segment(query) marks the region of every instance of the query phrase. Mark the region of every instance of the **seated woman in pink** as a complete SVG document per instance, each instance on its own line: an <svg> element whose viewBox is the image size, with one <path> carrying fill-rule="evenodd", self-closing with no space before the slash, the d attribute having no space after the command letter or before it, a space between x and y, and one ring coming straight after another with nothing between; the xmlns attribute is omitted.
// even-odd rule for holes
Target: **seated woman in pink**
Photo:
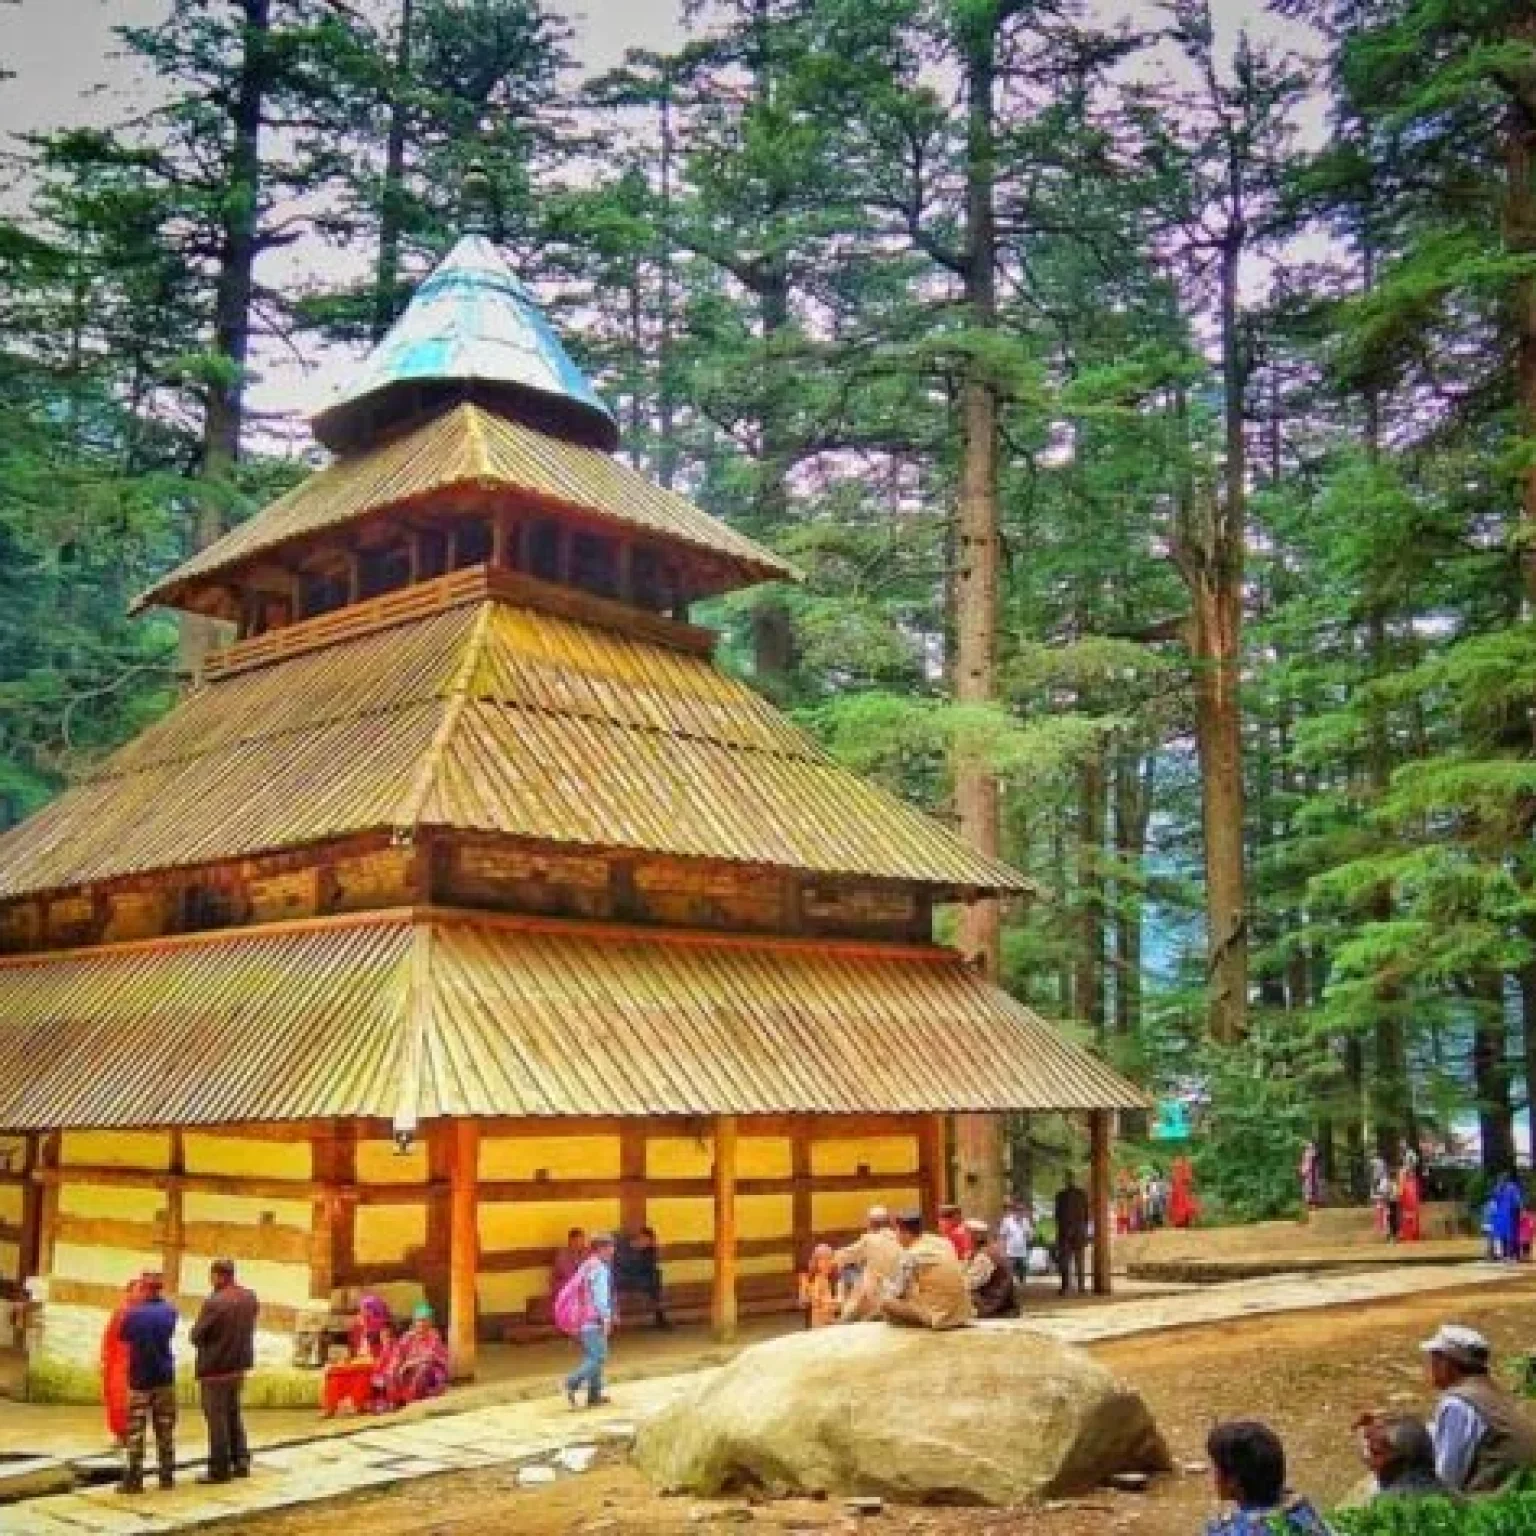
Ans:
<svg viewBox="0 0 1536 1536"><path fill-rule="evenodd" d="M390 1406L399 1407L443 1394L447 1387L449 1371L448 1351L434 1320L432 1308L424 1301L414 1308L411 1325L395 1344L391 1363Z"/></svg>

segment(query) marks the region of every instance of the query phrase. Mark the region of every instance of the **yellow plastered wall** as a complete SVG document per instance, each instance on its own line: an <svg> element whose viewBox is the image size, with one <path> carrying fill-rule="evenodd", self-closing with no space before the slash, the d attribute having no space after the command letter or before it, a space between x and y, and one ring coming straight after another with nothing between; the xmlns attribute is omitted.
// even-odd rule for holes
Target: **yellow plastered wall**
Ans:
<svg viewBox="0 0 1536 1536"><path fill-rule="evenodd" d="M647 1207L647 1221L656 1231L663 1250L669 1244L714 1240L714 1210L712 1198L704 1197L657 1197L649 1199Z"/></svg>
<svg viewBox="0 0 1536 1536"><path fill-rule="evenodd" d="M652 1179L675 1178L709 1178L713 1171L713 1137L706 1136L701 1139L692 1137L665 1136L649 1138L646 1143L646 1176Z"/></svg>
<svg viewBox="0 0 1536 1536"><path fill-rule="evenodd" d="M429 1179L428 1145L422 1140L415 1141L407 1153L401 1155L393 1142L382 1140L363 1140L356 1145L356 1170L358 1182L364 1184L421 1184Z"/></svg>
<svg viewBox="0 0 1536 1536"><path fill-rule="evenodd" d="M184 1168L191 1174L277 1179L306 1180L312 1178L312 1155L308 1141L296 1131L294 1141L270 1141L213 1134L188 1132L183 1139Z"/></svg>
<svg viewBox="0 0 1536 1536"><path fill-rule="evenodd" d="M617 1198L577 1201L483 1203L478 1209L478 1230L482 1249L486 1251L547 1248L551 1251L564 1244L568 1230L576 1225L589 1232L615 1229L619 1222L620 1208Z"/></svg>
<svg viewBox="0 0 1536 1536"><path fill-rule="evenodd" d="M713 1259L708 1257L668 1261L663 1255L663 1280L668 1285L713 1281ZM796 1272L794 1262L788 1254L778 1255L759 1255L739 1257L737 1264L738 1276L748 1276L782 1274L788 1282Z"/></svg>
<svg viewBox="0 0 1536 1536"><path fill-rule="evenodd" d="M896 1186L884 1189L852 1191L817 1191L812 1194L812 1226L817 1234L863 1228L869 1207L882 1203L894 1211L919 1207L920 1201L919 1190L914 1186Z"/></svg>
<svg viewBox="0 0 1536 1536"><path fill-rule="evenodd" d="M25 1190L20 1184L0 1185L0 1223L20 1225L24 1217L25 1201Z"/></svg>
<svg viewBox="0 0 1536 1536"><path fill-rule="evenodd" d="M793 1174L793 1143L788 1137L740 1137L737 1146L737 1177L741 1179L758 1178L788 1178Z"/></svg>
<svg viewBox="0 0 1536 1536"><path fill-rule="evenodd" d="M183 1196L183 1219L187 1222L217 1222L238 1225L259 1226L269 1221L274 1225L306 1232L311 1231L313 1208L309 1201L256 1196L233 1196L188 1190Z"/></svg>
<svg viewBox="0 0 1536 1536"><path fill-rule="evenodd" d="M136 1250L62 1242L55 1243L51 1275L58 1279L101 1284L116 1288L123 1287L131 1279L147 1270L159 1270L163 1264L160 1250L147 1248Z"/></svg>
<svg viewBox="0 0 1536 1536"><path fill-rule="evenodd" d="M65 1165L147 1169L163 1171L170 1167L171 1139L168 1133L131 1131L65 1131L61 1138L60 1161Z"/></svg>
<svg viewBox="0 0 1536 1536"><path fill-rule="evenodd" d="M814 1141L811 1148L811 1168L814 1177L854 1175L863 1171L873 1174L908 1174L917 1172L920 1157L917 1138L911 1135L890 1135Z"/></svg>
<svg viewBox="0 0 1536 1536"><path fill-rule="evenodd" d="M496 1314L524 1314L530 1301L549 1295L549 1271L545 1269L521 1269L513 1271L482 1273L477 1278L477 1292L482 1312Z"/></svg>
<svg viewBox="0 0 1536 1536"><path fill-rule="evenodd" d="M306 1309L317 1299L310 1297L310 1270L308 1264L287 1263L256 1259L242 1259L239 1263L239 1276L241 1283L253 1289L263 1303ZM202 1277L206 1274L216 1255L201 1255L188 1253L183 1259L181 1272L184 1277Z"/></svg>
<svg viewBox="0 0 1536 1536"><path fill-rule="evenodd" d="M59 1186L58 1210L63 1215L86 1218L102 1218L149 1223L155 1222L166 1210L168 1199L166 1191L150 1188L116 1187L64 1181Z"/></svg>
<svg viewBox="0 0 1536 1536"><path fill-rule="evenodd" d="M354 1233L354 1250L356 1261L361 1264L392 1263L404 1260L412 1251L424 1248L427 1240L428 1208L420 1202L413 1204L391 1205L359 1205L356 1210Z"/></svg>
<svg viewBox="0 0 1536 1536"><path fill-rule="evenodd" d="M788 1194L769 1194L765 1195L738 1195L736 1202L737 1240L751 1240L789 1237L793 1230L793 1196Z"/></svg>
<svg viewBox="0 0 1536 1536"><path fill-rule="evenodd" d="M19 1280L23 1278L21 1274L21 1256L19 1244L7 1241L0 1241L0 1276L13 1280Z"/></svg>
<svg viewBox="0 0 1536 1536"><path fill-rule="evenodd" d="M536 1137L486 1137L480 1141L478 1169L480 1179L490 1181L532 1181L542 1173L552 1180L618 1179L621 1168L620 1138L616 1135L553 1135Z"/></svg>

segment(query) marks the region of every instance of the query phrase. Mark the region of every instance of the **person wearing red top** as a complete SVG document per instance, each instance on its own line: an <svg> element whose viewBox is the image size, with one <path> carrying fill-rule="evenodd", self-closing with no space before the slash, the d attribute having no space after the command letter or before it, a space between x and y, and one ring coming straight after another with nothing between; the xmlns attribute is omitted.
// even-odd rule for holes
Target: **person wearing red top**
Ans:
<svg viewBox="0 0 1536 1536"><path fill-rule="evenodd" d="M965 1222L961 1207L956 1204L945 1204L940 1207L938 1223L939 1234L948 1239L962 1263L968 1261L975 1251L975 1241Z"/></svg>
<svg viewBox="0 0 1536 1536"><path fill-rule="evenodd" d="M128 1311L141 1297L140 1282L136 1279L127 1283L124 1299L111 1315L101 1341L101 1366L103 1378L103 1395L109 1432L120 1447L126 1442L129 1412L129 1349L121 1334L122 1325Z"/></svg>

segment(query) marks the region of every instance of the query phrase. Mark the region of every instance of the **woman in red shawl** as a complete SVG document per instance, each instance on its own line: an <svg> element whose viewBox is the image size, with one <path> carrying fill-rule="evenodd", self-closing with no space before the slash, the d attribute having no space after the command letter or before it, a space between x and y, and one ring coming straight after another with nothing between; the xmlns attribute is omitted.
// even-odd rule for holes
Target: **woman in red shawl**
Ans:
<svg viewBox="0 0 1536 1536"><path fill-rule="evenodd" d="M1199 1215L1199 1204L1193 1190L1194 1170L1188 1158L1180 1157L1173 1161L1171 1172L1172 1185L1169 1206L1169 1220L1175 1228L1186 1228L1192 1225Z"/></svg>
<svg viewBox="0 0 1536 1536"><path fill-rule="evenodd" d="M103 1384L103 1395L109 1431L117 1445L125 1443L128 1429L129 1373L129 1353L127 1345L120 1336L122 1324L128 1310L139 1298L139 1282L135 1279L127 1284L124 1297L109 1319L102 1337L100 1355Z"/></svg>
<svg viewBox="0 0 1536 1536"><path fill-rule="evenodd" d="M1420 1210L1422 1190L1418 1169L1417 1153L1410 1149L1405 1153L1397 1184L1399 1210L1398 1241L1418 1241L1421 1236Z"/></svg>

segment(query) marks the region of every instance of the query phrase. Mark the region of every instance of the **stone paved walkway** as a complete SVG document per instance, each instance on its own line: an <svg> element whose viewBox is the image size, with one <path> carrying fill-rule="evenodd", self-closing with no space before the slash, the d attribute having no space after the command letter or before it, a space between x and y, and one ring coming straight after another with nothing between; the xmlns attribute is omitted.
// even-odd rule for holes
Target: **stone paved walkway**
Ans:
<svg viewBox="0 0 1536 1536"><path fill-rule="evenodd" d="M131 1500L104 1486L0 1508L0 1529L8 1536L140 1536L175 1531L449 1472L494 1466L528 1468L518 1475L541 1480L578 1474L605 1440L627 1440L635 1422L699 1379L697 1371L616 1387L613 1408L573 1414L559 1397L511 1403L403 1422L383 1422L297 1444L259 1451L251 1479L211 1489L186 1481L170 1494L151 1491ZM1321 1276L1285 1277L1207 1288L1155 1299L1130 1300L990 1327L1037 1329L1078 1344L1167 1329L1484 1285L1531 1285L1530 1272L1477 1264Z"/></svg>

